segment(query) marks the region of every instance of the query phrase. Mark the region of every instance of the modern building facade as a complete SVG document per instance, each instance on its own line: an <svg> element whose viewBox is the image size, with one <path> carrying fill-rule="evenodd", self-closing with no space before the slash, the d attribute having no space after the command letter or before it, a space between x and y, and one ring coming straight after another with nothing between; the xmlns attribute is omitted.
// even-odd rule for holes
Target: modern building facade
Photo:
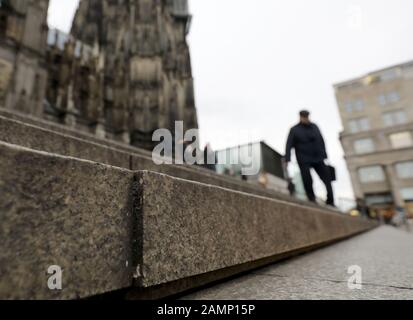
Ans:
<svg viewBox="0 0 413 320"><path fill-rule="evenodd" d="M369 74L334 86L338 106L344 129L340 136L352 182L356 198L362 199L381 216L390 217L397 207L405 207L410 214L413 214L413 61L376 71Z"/></svg>
<svg viewBox="0 0 413 320"><path fill-rule="evenodd" d="M48 30L47 22L48 0L0 0L0 106L44 118L105 138L112 139L151 150L153 146L152 135L156 129L165 128L174 131L176 121L183 121L185 130L198 128L190 55L186 37L189 31L191 19L188 7L188 0L81 0L73 22L71 33L67 35L55 30Z"/></svg>
<svg viewBox="0 0 413 320"><path fill-rule="evenodd" d="M282 155L280 154L263 141L261 141L229 148L215 152L215 157L218 163L216 167L216 171L221 174L229 175L233 177L247 181L250 183L260 185L266 188L287 194L288 192L288 185L285 179L284 171L282 163ZM250 174L242 176L242 169L248 168Z"/></svg>

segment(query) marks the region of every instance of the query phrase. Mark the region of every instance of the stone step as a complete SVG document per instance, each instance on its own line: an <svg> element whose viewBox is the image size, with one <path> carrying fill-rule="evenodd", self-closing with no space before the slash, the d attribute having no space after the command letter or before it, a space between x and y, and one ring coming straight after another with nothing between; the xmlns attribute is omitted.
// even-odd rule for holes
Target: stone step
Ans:
<svg viewBox="0 0 413 320"><path fill-rule="evenodd" d="M0 299L74 299L92 296L132 286L137 257L136 234L137 217L133 215L133 190L134 176L132 171L73 158L54 155L0 142ZM48 268L53 265L61 266L63 272L62 291L51 291L48 287Z"/></svg>
<svg viewBox="0 0 413 320"><path fill-rule="evenodd" d="M377 225L368 221L343 215L327 210L249 194L147 171L134 171L80 159L43 152L0 142L0 299L70 299L85 298L105 294L118 294L131 299L171 295L206 284L366 231ZM62 290L52 291L48 288L48 268L54 264L62 269Z"/></svg>
<svg viewBox="0 0 413 320"><path fill-rule="evenodd" d="M176 165L163 165L159 166L153 163L151 152L113 141L101 139L89 134L70 129L70 128L0 108L0 141L22 146L37 150L89 160L131 170L150 170L189 180L218 186L234 190L312 206L308 202L293 198L285 194L227 176L224 176L198 166Z"/></svg>

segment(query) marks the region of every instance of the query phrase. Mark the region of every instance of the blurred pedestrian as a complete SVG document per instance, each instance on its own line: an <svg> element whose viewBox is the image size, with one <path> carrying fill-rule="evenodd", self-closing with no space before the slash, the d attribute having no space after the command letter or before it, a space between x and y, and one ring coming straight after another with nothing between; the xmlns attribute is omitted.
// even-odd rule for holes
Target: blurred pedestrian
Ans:
<svg viewBox="0 0 413 320"><path fill-rule="evenodd" d="M360 212L361 216L367 218L371 218L370 216L370 212L369 208L366 204L364 200L364 199L359 198L357 199L356 200L356 209Z"/></svg>
<svg viewBox="0 0 413 320"><path fill-rule="evenodd" d="M305 190L309 201L316 202L316 197L313 188L313 180L311 174L311 169L315 170L320 178L326 186L327 194L326 205L335 206L331 172L329 168L324 162L328 159L324 139L317 125L310 121L310 112L305 110L300 112L300 122L291 129L288 138L287 142L285 160L287 164L291 161L291 152L294 148L300 170Z"/></svg>

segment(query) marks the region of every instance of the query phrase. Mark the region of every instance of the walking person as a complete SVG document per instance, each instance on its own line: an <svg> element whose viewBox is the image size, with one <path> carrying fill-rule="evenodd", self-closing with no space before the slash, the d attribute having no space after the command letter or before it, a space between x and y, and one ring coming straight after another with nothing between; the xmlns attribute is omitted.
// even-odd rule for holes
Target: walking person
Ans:
<svg viewBox="0 0 413 320"><path fill-rule="evenodd" d="M306 111L300 111L300 122L291 129L289 135L286 148L285 160L287 164L291 161L291 150L295 148L295 153L300 170L305 190L309 201L316 202L316 197L313 188L313 180L311 174L311 169L315 170L320 178L326 186L327 194L327 198L326 205L335 206L333 189L332 186L332 177L329 168L325 163L327 155L324 139L317 125L310 121L310 112Z"/></svg>

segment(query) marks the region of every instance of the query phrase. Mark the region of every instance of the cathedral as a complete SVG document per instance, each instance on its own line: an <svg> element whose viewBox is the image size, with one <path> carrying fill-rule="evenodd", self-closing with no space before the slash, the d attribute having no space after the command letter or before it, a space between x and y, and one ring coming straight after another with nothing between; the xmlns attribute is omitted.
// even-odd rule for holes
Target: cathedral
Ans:
<svg viewBox="0 0 413 320"><path fill-rule="evenodd" d="M57 30L48 30L47 23L48 0L0 0L0 106L55 122L105 138L112 139L151 150L153 146L152 135L157 128L167 128L173 132L175 121L183 121L186 130L198 127L189 49L186 39L191 23L187 0L81 0L74 19L70 34L65 34Z"/></svg>

